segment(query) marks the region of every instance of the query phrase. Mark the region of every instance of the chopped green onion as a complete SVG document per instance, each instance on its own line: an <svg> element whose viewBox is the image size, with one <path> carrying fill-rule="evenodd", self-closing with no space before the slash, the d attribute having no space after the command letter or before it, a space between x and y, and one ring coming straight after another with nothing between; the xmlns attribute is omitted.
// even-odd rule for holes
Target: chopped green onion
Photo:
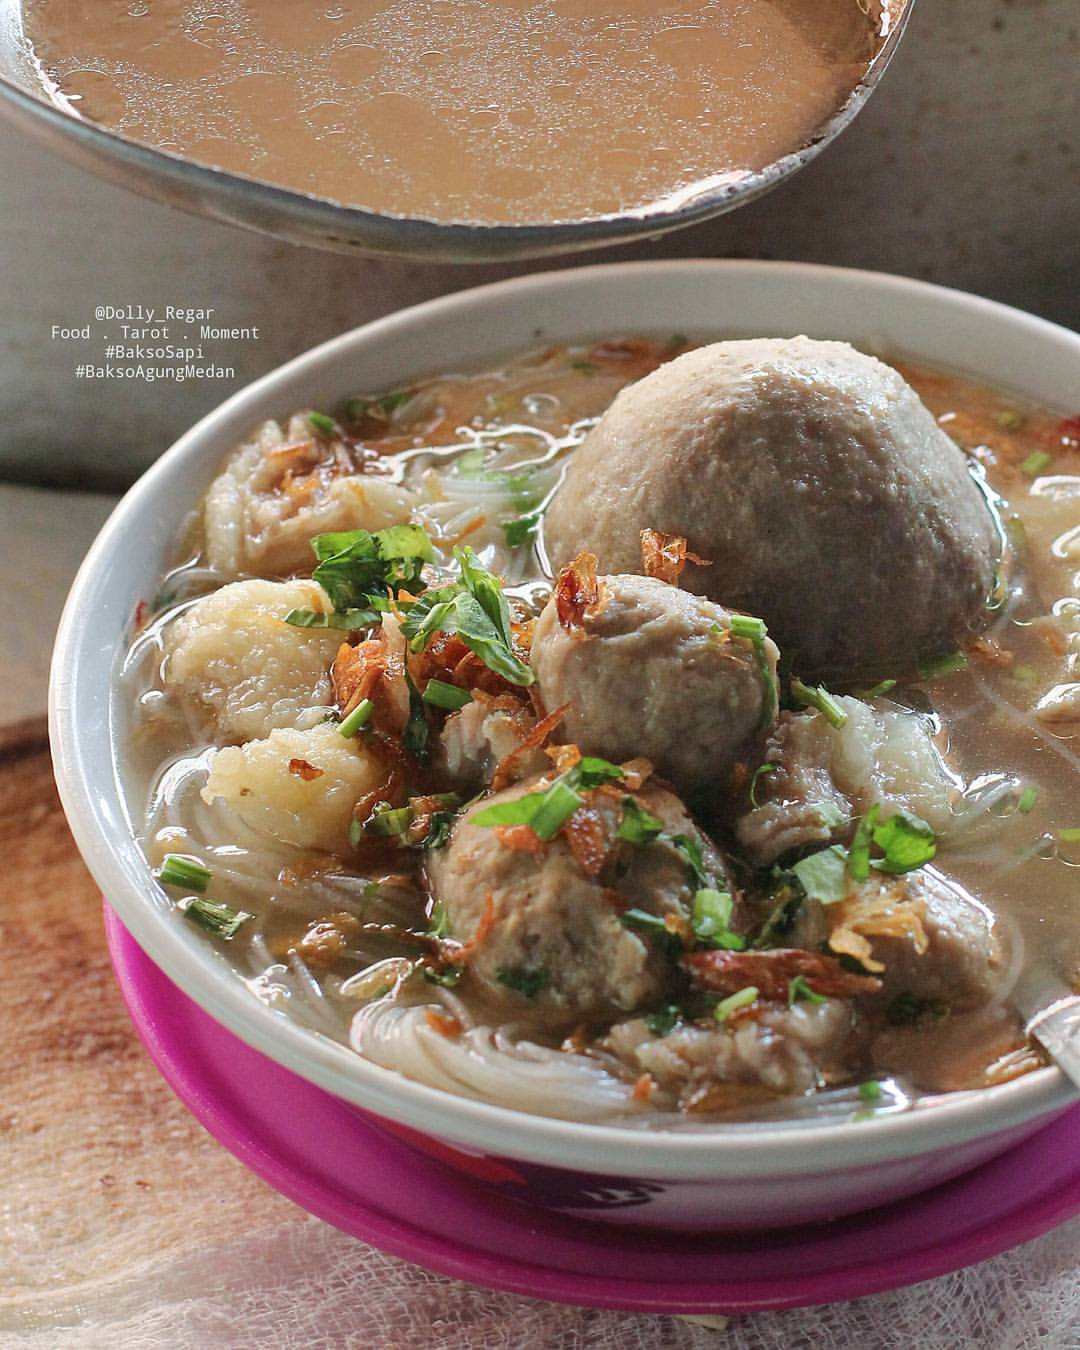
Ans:
<svg viewBox="0 0 1080 1350"><path fill-rule="evenodd" d="M369 720L374 710L374 703L369 699L363 699L356 706L342 721L339 727L340 734L346 738L354 736Z"/></svg>
<svg viewBox="0 0 1080 1350"><path fill-rule="evenodd" d="M387 417L412 396L412 391L407 388L376 397L351 397L344 405L345 417L351 422L358 422L372 413L372 409L378 409Z"/></svg>
<svg viewBox="0 0 1080 1350"><path fill-rule="evenodd" d="M674 960L680 956L684 949L683 942L678 933L668 927L663 917L635 908L624 910L619 916L619 921L624 927L651 937L659 939L662 950L669 959Z"/></svg>
<svg viewBox="0 0 1080 1350"><path fill-rule="evenodd" d="M858 1088L858 1094L861 1100L865 1102L875 1102L880 1100L882 1096L882 1089L880 1081L876 1080L867 1080L860 1084Z"/></svg>
<svg viewBox="0 0 1080 1350"><path fill-rule="evenodd" d="M454 459L451 471L456 477L475 478L498 485L509 495L517 499L522 509L529 509L536 505L536 501L526 501L526 497L535 497L537 491L536 476L539 466L532 464L523 464L508 469L486 468L488 453L483 447L475 446L465 451Z"/></svg>
<svg viewBox="0 0 1080 1350"><path fill-rule="evenodd" d="M773 893L777 898L772 910L752 944L755 949L763 949L782 944L780 940L790 933L804 900L803 892L790 882L786 883Z"/></svg>
<svg viewBox="0 0 1080 1350"><path fill-rule="evenodd" d="M1069 827L1060 829L1056 832L1058 840L1063 843L1076 843L1080 842L1080 827Z"/></svg>
<svg viewBox="0 0 1080 1350"><path fill-rule="evenodd" d="M622 800L623 815L616 833L616 838L636 845L642 845L652 842L663 832L663 822L639 805L633 797L625 796Z"/></svg>
<svg viewBox="0 0 1080 1350"><path fill-rule="evenodd" d="M1026 420L1023 414L1012 408L1002 408L995 413L995 420L1002 429L1009 432L1016 432L1022 429Z"/></svg>
<svg viewBox="0 0 1080 1350"><path fill-rule="evenodd" d="M918 663L918 672L921 679L926 680L931 680L940 676L960 671L966 668L967 660L964 654L958 650L947 654L929 658Z"/></svg>
<svg viewBox="0 0 1080 1350"><path fill-rule="evenodd" d="M848 852L846 865L848 873L853 880L860 883L868 880L870 867L870 847L880 812L880 803L874 803L859 821Z"/></svg>
<svg viewBox="0 0 1080 1350"><path fill-rule="evenodd" d="M815 1004L820 1004L826 1002L827 998L813 990L802 975L798 975L790 980L788 990L788 1003L790 1007L800 1000Z"/></svg>
<svg viewBox="0 0 1080 1350"><path fill-rule="evenodd" d="M762 642L767 634L767 628L763 620L754 616L736 613L731 615L730 624L730 631L733 636L747 639L753 642Z"/></svg>
<svg viewBox="0 0 1080 1350"><path fill-rule="evenodd" d="M429 918L429 926L427 931L430 935L441 938L447 936L449 929L449 921L447 908L443 900L435 900Z"/></svg>
<svg viewBox="0 0 1080 1350"><path fill-rule="evenodd" d="M606 783L623 779L623 770L618 766L597 757L585 757L541 791L527 794L512 801L499 803L483 809L472 816L471 823L484 827L527 825L543 840L551 840L584 802L579 791L587 791Z"/></svg>
<svg viewBox="0 0 1080 1350"><path fill-rule="evenodd" d="M457 792L444 792L442 793L430 794L430 799L443 808L452 808L456 810L462 805L462 798Z"/></svg>
<svg viewBox="0 0 1080 1350"><path fill-rule="evenodd" d="M405 404L412 395L414 390L408 388L393 391L378 397L375 401L380 410L389 415Z"/></svg>
<svg viewBox="0 0 1080 1350"><path fill-rule="evenodd" d="M449 841L457 816L457 812L450 810L441 810L433 813L430 819L430 827L421 845L425 849L431 850L444 847Z"/></svg>
<svg viewBox="0 0 1080 1350"><path fill-rule="evenodd" d="M665 833L660 838L682 855L691 881L698 886L706 887L710 879L706 870L700 844L690 836L682 834L672 836Z"/></svg>
<svg viewBox="0 0 1080 1350"><path fill-rule="evenodd" d="M1021 469L1026 476L1034 478L1038 476L1053 463L1053 456L1045 451L1035 451L1022 462Z"/></svg>
<svg viewBox="0 0 1080 1350"><path fill-rule="evenodd" d="M732 912L734 908L734 901L729 891L716 891L709 887L703 887L694 894L693 919L694 935L701 944L710 948L720 948L726 952L740 952L748 943L740 934L732 932Z"/></svg>
<svg viewBox="0 0 1080 1350"><path fill-rule="evenodd" d="M873 841L883 851L884 857L873 861L873 867L888 873L899 874L916 869L931 861L936 854L936 841L933 829L918 817L906 811L901 810L873 829Z"/></svg>
<svg viewBox="0 0 1080 1350"><path fill-rule="evenodd" d="M669 1034L681 1019L683 1015L681 1009L676 1005L671 1004L663 1007L647 1015L645 1019L646 1025L651 1034L657 1037L663 1037Z"/></svg>
<svg viewBox="0 0 1080 1350"><path fill-rule="evenodd" d="M423 699L434 706L451 711L457 711L473 701L472 695L469 691L432 677L423 691Z"/></svg>
<svg viewBox="0 0 1080 1350"><path fill-rule="evenodd" d="M626 927L646 931L658 931L666 934L671 933L661 916L636 908L631 908L622 912L619 917L621 923Z"/></svg>
<svg viewBox="0 0 1080 1350"><path fill-rule="evenodd" d="M200 897L193 897L180 907L184 917L216 936L225 940L231 939L243 924L254 917L251 913Z"/></svg>
<svg viewBox="0 0 1080 1350"><path fill-rule="evenodd" d="M1015 553L1022 555L1025 551L1027 546L1027 532L1024 520L1017 514L1013 513L1005 520L1005 531L1009 544Z"/></svg>
<svg viewBox="0 0 1080 1350"><path fill-rule="evenodd" d="M776 771L778 766L772 763L762 763L755 771L751 779L749 793L751 805L756 808L760 805L757 796L757 788L760 779L765 776Z"/></svg>
<svg viewBox="0 0 1080 1350"><path fill-rule="evenodd" d="M539 838L546 840L553 838L583 803L584 799L568 781L556 780L544 795L533 815L530 825Z"/></svg>
<svg viewBox="0 0 1080 1350"><path fill-rule="evenodd" d="M692 905L692 924L695 935L702 944L708 947L729 950L743 950L747 946L745 937L733 932L730 927L733 910L733 897L729 892L708 888L701 888L695 894Z"/></svg>
<svg viewBox="0 0 1080 1350"><path fill-rule="evenodd" d="M1017 803L1017 811L1021 814L1025 815L1030 814L1036 804L1038 797L1038 791L1035 787L1028 785L1021 793Z"/></svg>
<svg viewBox="0 0 1080 1350"><path fill-rule="evenodd" d="M846 900L851 890L850 880L847 872L845 851L838 846L834 845L811 854L795 863L790 869L801 885L808 899L815 900L826 906Z"/></svg>
<svg viewBox="0 0 1080 1350"><path fill-rule="evenodd" d="M409 806L394 808L387 806L377 810L373 816L363 825L363 832L368 835L385 837L404 835L414 817L413 809Z"/></svg>
<svg viewBox="0 0 1080 1350"><path fill-rule="evenodd" d="M671 848L680 854L685 862L689 878L694 885L700 888L707 888L711 882L701 847L697 840L685 834L671 835L666 832L660 819L644 809L632 797L626 796L622 802L624 813L616 834L616 838L636 845L644 846L655 842Z"/></svg>
<svg viewBox="0 0 1080 1350"><path fill-rule="evenodd" d="M496 978L503 984L528 999L534 999L549 983L549 973L542 968L531 969L522 967L500 968L496 973Z"/></svg>
<svg viewBox="0 0 1080 1350"><path fill-rule="evenodd" d="M863 690L858 692L857 697L864 701L870 701L889 692L896 686L897 682L895 679L885 679L868 689Z"/></svg>
<svg viewBox="0 0 1080 1350"><path fill-rule="evenodd" d="M323 612L306 609L294 609L285 616L284 622L292 626L303 628L323 628L349 631L353 631L373 626L381 621L381 613L371 608L360 609L355 608L342 611Z"/></svg>
<svg viewBox="0 0 1080 1350"><path fill-rule="evenodd" d="M731 1013L754 1003L758 997L759 991L757 987L748 986L719 1001L714 1008L714 1017L719 1022L725 1021Z"/></svg>
<svg viewBox="0 0 1080 1350"><path fill-rule="evenodd" d="M710 936L729 927L733 911L733 897L729 892L703 887L696 892L693 901L693 924L699 936Z"/></svg>
<svg viewBox="0 0 1080 1350"><path fill-rule="evenodd" d="M181 855L169 853L165 856L156 877L162 885L181 887L202 893L206 891L212 879L212 872L199 862Z"/></svg>
<svg viewBox="0 0 1080 1350"><path fill-rule="evenodd" d="M333 437L337 431L337 425L333 418L318 412L310 412L307 421L319 435L328 438Z"/></svg>
<svg viewBox="0 0 1080 1350"><path fill-rule="evenodd" d="M584 359L573 359L570 363L571 368L581 373L588 375L592 375L596 373L597 367L594 363Z"/></svg>
<svg viewBox="0 0 1080 1350"><path fill-rule="evenodd" d="M428 758L428 746L429 728L422 698L407 669L404 676L409 698L409 710L408 717L402 737L402 747L422 762Z"/></svg>
<svg viewBox="0 0 1080 1350"><path fill-rule="evenodd" d="M440 969L436 969L430 966L423 966L423 975L426 980L441 987L453 987L459 982L464 972L463 967L459 964L449 964Z"/></svg>
<svg viewBox="0 0 1080 1350"><path fill-rule="evenodd" d="M797 705L816 709L824 716L831 726L837 729L842 728L848 720L848 715L831 694L822 686L809 686L796 677L792 677L790 684L792 696Z"/></svg>
<svg viewBox="0 0 1080 1350"><path fill-rule="evenodd" d="M665 345L668 351L674 350L687 345L689 340L685 334L681 333L675 333L668 338Z"/></svg>
<svg viewBox="0 0 1080 1350"><path fill-rule="evenodd" d="M1033 666L1026 664L1017 664L1010 669L1009 673L1013 679L1025 684L1033 684L1037 682L1039 678L1038 670Z"/></svg>
<svg viewBox="0 0 1080 1350"><path fill-rule="evenodd" d="M477 446L469 449L458 455L453 462L452 471L457 475L471 477L483 470L486 460L486 453L482 447Z"/></svg>
<svg viewBox="0 0 1080 1350"><path fill-rule="evenodd" d="M767 628L763 620L750 615L732 614L729 631L734 636L750 641L753 645L755 658L763 688L762 705L758 731L763 731L770 725L778 706L778 693L775 678L770 667L764 644ZM711 626L710 632L723 632L717 623Z"/></svg>
<svg viewBox="0 0 1080 1350"><path fill-rule="evenodd" d="M538 510L503 522L502 527L507 545L512 548L518 548L530 542L535 535L543 513Z"/></svg>

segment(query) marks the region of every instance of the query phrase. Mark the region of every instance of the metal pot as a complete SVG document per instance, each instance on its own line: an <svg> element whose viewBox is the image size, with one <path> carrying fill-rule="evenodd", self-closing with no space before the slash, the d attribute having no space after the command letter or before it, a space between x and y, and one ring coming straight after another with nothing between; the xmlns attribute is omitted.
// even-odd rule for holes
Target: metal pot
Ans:
<svg viewBox="0 0 1080 1350"><path fill-rule="evenodd" d="M452 262L526 258L569 253L642 237L653 237L727 212L766 193L815 158L852 121L879 82L902 37L914 0L887 0L891 29L879 52L844 104L807 144L759 171L679 200L578 222L487 226L391 216L306 195L196 163L170 153L139 144L64 111L46 99L21 22L19 0L0 0L0 108L14 123L69 160L125 188L192 213L255 230L294 243L338 251Z"/></svg>

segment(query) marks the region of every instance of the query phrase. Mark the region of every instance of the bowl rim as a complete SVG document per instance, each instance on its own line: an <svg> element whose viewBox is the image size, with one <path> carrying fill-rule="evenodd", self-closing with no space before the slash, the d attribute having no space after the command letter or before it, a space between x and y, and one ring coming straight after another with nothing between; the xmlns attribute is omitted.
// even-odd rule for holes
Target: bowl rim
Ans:
<svg viewBox="0 0 1080 1350"><path fill-rule="evenodd" d="M89 870L140 946L186 994L247 1043L335 1095L388 1118L469 1149L596 1173L675 1179L794 1175L806 1173L808 1159L848 1168L934 1151L950 1143L1002 1132L1066 1108L1079 1093L1053 1065L1005 1084L934 1101L932 1106L863 1120L854 1132L848 1122L716 1125L700 1133L674 1133L547 1118L451 1094L382 1068L282 1016L255 998L219 956L174 914L165 923L150 868L127 868L113 840L119 827L130 834L116 777L111 724L103 730L109 753L93 764L77 713L75 693L95 625L84 620L89 602L108 592L107 580L123 550L123 540L160 496L175 469L191 456L215 466L236 440L231 426L242 416L255 423L278 388L302 376L313 384L322 366L420 328L434 318L475 318L477 309L528 306L541 293L682 274L691 281L737 277L796 285L801 281L862 287L870 298L903 292L929 303L965 309L971 317L1068 345L1080 360L1080 337L1047 321L970 294L888 274L802 263L701 259L616 263L517 277L447 295L386 315L303 353L238 391L197 422L132 485L102 527L74 581L58 627L50 678L49 722L55 777L72 833Z"/></svg>
<svg viewBox="0 0 1080 1350"><path fill-rule="evenodd" d="M673 193L635 208L568 221L485 224L382 212L212 166L128 137L62 107L5 74L0 74L0 109L27 130L55 144L59 151L86 165L100 166L130 189L155 198L165 194L171 203L195 214L223 220L294 242L314 242L339 251L360 250L383 256L409 256L437 261L483 261L565 254L663 234L706 220L763 196L813 160L853 122L878 85L898 49L917 0L893 0L891 28L857 84L803 145L731 183L720 182L692 195ZM10 45L26 52L31 49L17 12L7 25L17 24Z"/></svg>

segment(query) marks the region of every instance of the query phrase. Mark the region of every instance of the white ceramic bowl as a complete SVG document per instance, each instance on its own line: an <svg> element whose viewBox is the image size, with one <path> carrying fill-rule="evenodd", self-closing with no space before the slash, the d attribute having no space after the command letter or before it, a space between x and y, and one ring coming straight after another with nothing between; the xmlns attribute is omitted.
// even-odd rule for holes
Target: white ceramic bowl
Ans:
<svg viewBox="0 0 1080 1350"><path fill-rule="evenodd" d="M257 423L304 406L329 407L360 389L388 387L446 369L470 368L534 344L625 331L727 336L807 334L871 344L964 373L1063 411L1076 400L1080 337L1004 306L909 279L798 264L721 261L616 264L529 276L427 302L335 339L252 384L197 424L134 485L104 527L77 577L60 625L52 671L51 732L57 781L72 830L89 868L121 919L152 959L192 998L242 1039L319 1086L380 1116L469 1153L508 1159L535 1182L534 1195L573 1210L573 1188L631 1190L646 1201L607 1214L638 1223L694 1228L755 1227L823 1218L881 1203L957 1175L1034 1131L1077 1098L1058 1069L1046 1068L1011 1083L904 1113L853 1123L720 1126L708 1133L669 1135L542 1119L442 1093L363 1061L347 1049L285 1020L255 999L211 947L164 899L133 839L117 780L118 738L113 679L138 600L154 592L170 540L184 512L200 497L224 455Z"/></svg>

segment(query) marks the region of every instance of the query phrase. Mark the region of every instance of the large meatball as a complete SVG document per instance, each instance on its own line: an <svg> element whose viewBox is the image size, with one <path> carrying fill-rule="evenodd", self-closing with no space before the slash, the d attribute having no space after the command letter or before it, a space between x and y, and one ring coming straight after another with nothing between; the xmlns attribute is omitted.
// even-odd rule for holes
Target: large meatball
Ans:
<svg viewBox="0 0 1080 1350"><path fill-rule="evenodd" d="M595 794L591 805L612 848L598 875L589 875L562 833L535 851L515 846L495 829L473 823L476 812L496 803L510 802L546 786L551 777L530 779L473 806L457 826L447 847L429 854L428 871L432 894L446 906L450 936L473 946L466 967L475 989L510 1017L534 1011L549 1025L568 1025L588 1018L609 1018L654 1005L670 992L678 970L660 938L624 924L619 916L628 908L687 919L698 883L693 879L684 852L664 838L645 844L613 840L623 809L619 795ZM675 795L648 783L633 795L640 806L663 822L667 834L686 837L698 844L709 879L723 887L726 875L723 859L705 836L698 831Z"/></svg>
<svg viewBox="0 0 1080 1350"><path fill-rule="evenodd" d="M994 516L960 452L897 372L846 345L800 338L721 342L690 352L622 391L574 455L565 482L548 511L544 537L557 568L587 548L606 572L640 571L639 532L648 528L687 538L689 548L713 564L688 566L682 582L690 589L761 616L797 672L820 676L895 672L912 665L914 658L950 650L985 621L999 554L999 537Z"/></svg>
<svg viewBox="0 0 1080 1350"><path fill-rule="evenodd" d="M731 636L731 615L716 604L651 577L620 574L599 579L600 602L585 612L580 623L568 630L560 622L554 597L541 614L534 630L531 661L546 709L569 706L556 734L587 752L620 761L642 754L683 792L692 792L712 782L725 782L739 754L772 723L777 650L767 638L759 650L750 640Z"/></svg>

